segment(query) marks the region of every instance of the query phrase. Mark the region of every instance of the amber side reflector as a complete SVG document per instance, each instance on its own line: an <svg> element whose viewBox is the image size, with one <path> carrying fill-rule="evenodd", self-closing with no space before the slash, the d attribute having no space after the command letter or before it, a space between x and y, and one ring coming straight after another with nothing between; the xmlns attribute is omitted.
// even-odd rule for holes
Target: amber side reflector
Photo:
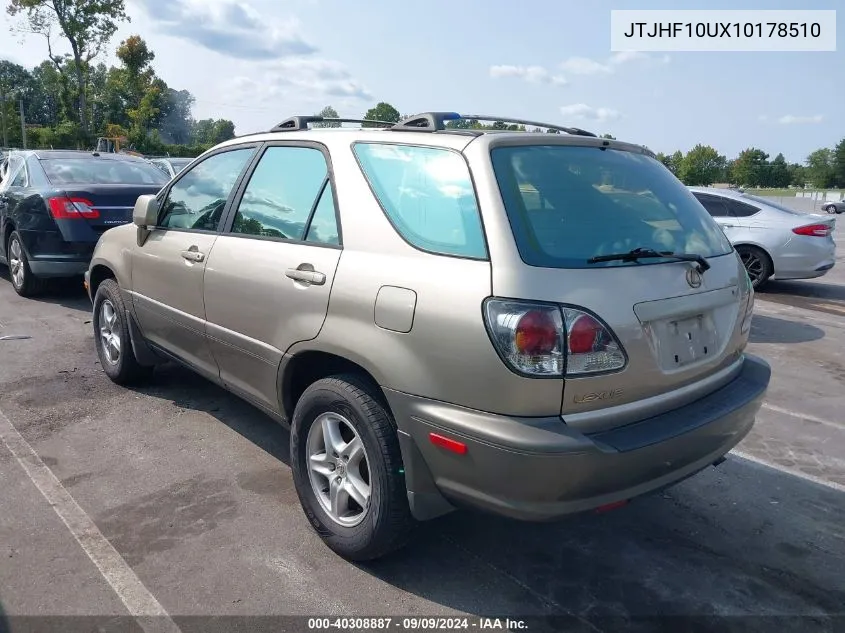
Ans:
<svg viewBox="0 0 845 633"><path fill-rule="evenodd" d="M463 443L441 435L434 433L430 433L429 437L432 444L458 454L462 455L467 453L467 446Z"/></svg>

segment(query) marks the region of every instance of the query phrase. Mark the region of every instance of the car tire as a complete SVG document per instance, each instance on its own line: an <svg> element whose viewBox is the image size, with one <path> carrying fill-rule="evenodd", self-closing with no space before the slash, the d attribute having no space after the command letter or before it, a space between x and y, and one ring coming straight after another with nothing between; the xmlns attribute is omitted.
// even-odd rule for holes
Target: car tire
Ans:
<svg viewBox="0 0 845 633"><path fill-rule="evenodd" d="M835 205L831 205L827 207L826 206L826 210L829 214L833 214L838 213L837 209Z"/></svg>
<svg viewBox="0 0 845 633"><path fill-rule="evenodd" d="M318 380L306 389L296 405L291 427L290 445L291 465L295 487L302 507L313 528L331 550L349 561L364 561L379 558L401 548L408 540L416 523L410 513L396 423L377 389L355 374L345 374ZM353 490L362 499L361 482L369 484L365 507L355 502L355 495L344 491ZM343 453L358 440L364 457L358 456L355 448L348 457ZM326 425L334 429L330 433L338 442L326 441ZM331 453L329 445L339 447L337 459ZM336 506L332 505L331 490L335 490Z"/></svg>
<svg viewBox="0 0 845 633"><path fill-rule="evenodd" d="M131 385L148 378L153 371L152 367L141 365L136 359L130 336L127 313L118 284L112 279L107 279L98 286L94 299L93 317L92 321L94 330L95 344L102 369L113 382L120 385Z"/></svg>
<svg viewBox="0 0 845 633"><path fill-rule="evenodd" d="M12 231L9 239L6 252L10 278L13 288L17 294L23 297L35 297L44 290L45 281L37 277L32 273L20 234L16 231Z"/></svg>
<svg viewBox="0 0 845 633"><path fill-rule="evenodd" d="M763 250L754 246L744 245L736 246L736 250L750 278L755 291L764 287L773 273L773 267L769 255Z"/></svg>

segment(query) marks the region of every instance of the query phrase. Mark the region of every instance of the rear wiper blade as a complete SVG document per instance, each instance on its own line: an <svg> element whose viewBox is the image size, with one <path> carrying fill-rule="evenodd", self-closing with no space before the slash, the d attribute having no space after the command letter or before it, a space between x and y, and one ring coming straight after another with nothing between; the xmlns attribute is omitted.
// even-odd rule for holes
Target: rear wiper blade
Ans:
<svg viewBox="0 0 845 633"><path fill-rule="evenodd" d="M710 268L710 265L702 255L690 253L677 253L670 251L660 251L650 248L636 248L628 252L600 255L589 258L586 262L591 264L596 263L614 261L636 261L640 259L665 258L672 259L679 261L686 261L698 263L697 269L699 273L703 273Z"/></svg>

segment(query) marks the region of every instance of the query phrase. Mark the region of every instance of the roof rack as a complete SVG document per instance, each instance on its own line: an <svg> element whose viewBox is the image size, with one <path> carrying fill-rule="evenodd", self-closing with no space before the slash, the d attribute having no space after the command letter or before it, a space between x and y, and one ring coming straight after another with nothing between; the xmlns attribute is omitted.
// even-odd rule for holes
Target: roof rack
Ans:
<svg viewBox="0 0 845 633"><path fill-rule="evenodd" d="M310 115L306 116L294 116L287 119L272 128L270 132L295 131L304 131L309 129L309 124L324 122L327 123L354 123L363 124L368 123L388 127L395 126L395 122L365 119L328 118L317 115Z"/></svg>
<svg viewBox="0 0 845 633"><path fill-rule="evenodd" d="M470 114L462 115L455 112L425 112L408 117L398 123L392 125L391 130L402 131L416 131L433 132L447 130L446 122L460 120L490 121L546 128L574 135L596 137L594 133L578 128L506 117Z"/></svg>

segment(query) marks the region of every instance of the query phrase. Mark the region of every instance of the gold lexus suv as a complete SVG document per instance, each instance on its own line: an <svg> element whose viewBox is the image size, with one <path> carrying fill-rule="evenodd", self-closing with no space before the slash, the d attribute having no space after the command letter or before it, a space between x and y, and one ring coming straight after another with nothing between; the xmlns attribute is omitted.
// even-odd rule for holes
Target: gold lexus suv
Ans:
<svg viewBox="0 0 845 633"><path fill-rule="evenodd" d="M109 230L100 238L87 275L97 350L105 373L120 385L143 379L161 362L174 359L291 426L291 468L301 504L315 530L336 553L353 560L375 559L404 544L417 523L466 506L525 520L552 520L575 512L614 507L716 465L749 432L768 386L771 368L746 352L755 294L732 244L693 195L642 146L598 138L585 130L517 120L505 122L546 128L548 132L472 130L471 121L503 119L430 111L396 123L294 116L265 133L233 138L198 157L156 195L139 197L131 224ZM311 129L319 122L364 124L358 128Z"/></svg>

